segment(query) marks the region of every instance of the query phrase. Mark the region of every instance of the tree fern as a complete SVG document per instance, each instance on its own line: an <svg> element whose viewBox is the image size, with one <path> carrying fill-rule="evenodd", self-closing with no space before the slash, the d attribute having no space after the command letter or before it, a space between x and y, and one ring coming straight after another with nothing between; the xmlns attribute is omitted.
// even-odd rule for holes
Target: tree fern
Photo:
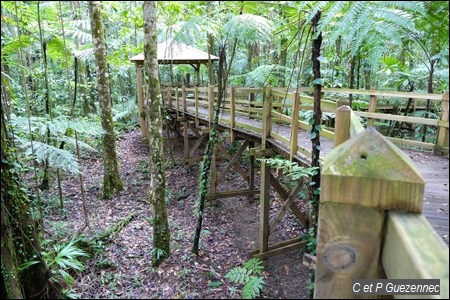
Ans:
<svg viewBox="0 0 450 300"><path fill-rule="evenodd" d="M39 163L43 163L47 161L50 167L57 168L70 172L74 174L81 174L80 166L77 159L74 154L67 150L62 149L37 141L33 141L33 150L31 146L31 141L21 138L16 137L17 144L20 148L24 150L24 155L28 157L32 157L34 151L34 159Z"/></svg>
<svg viewBox="0 0 450 300"><path fill-rule="evenodd" d="M236 39L240 42L247 44L251 43L260 42L264 43L266 42L270 42L272 37L273 25L271 21L261 16L252 15L248 14L243 14L232 17L225 25L224 28L224 32L232 39Z"/></svg>

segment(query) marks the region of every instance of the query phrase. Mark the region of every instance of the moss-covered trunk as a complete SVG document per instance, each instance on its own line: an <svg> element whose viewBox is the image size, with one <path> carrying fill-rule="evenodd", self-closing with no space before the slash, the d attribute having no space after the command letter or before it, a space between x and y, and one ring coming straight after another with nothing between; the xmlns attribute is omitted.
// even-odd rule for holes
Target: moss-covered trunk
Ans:
<svg viewBox="0 0 450 300"><path fill-rule="evenodd" d="M145 59L144 68L145 72L147 89L148 105L146 110L148 123L150 179L149 194L149 199L153 206L153 254L152 261L154 266L158 265L166 258L170 256L170 234L165 202L165 165L163 153L162 116L160 102L161 95L158 74L157 45L156 10L155 1L144 1L143 7L145 40L144 45L144 51Z"/></svg>
<svg viewBox="0 0 450 300"><path fill-rule="evenodd" d="M96 61L97 87L98 94L101 113L101 119L102 127L104 131L103 138L104 177L103 180L103 198L109 198L114 194L124 188L118 170L118 166L114 130L111 109L111 104L109 88L109 77L106 56L106 51L104 37L104 31L103 20L99 1L89 1L89 8L94 49Z"/></svg>
<svg viewBox="0 0 450 300"><path fill-rule="evenodd" d="M4 115L3 106L2 104L0 113L1 133L1 271L1 285L2 289L1 293L2 299L7 298L62 298L56 286L49 283L50 275L40 257L41 248L38 231L38 223L32 219L32 212L31 203L26 190L21 181L15 168L16 162L10 146L6 129ZM19 265L30 261L36 261L40 262L20 270Z"/></svg>

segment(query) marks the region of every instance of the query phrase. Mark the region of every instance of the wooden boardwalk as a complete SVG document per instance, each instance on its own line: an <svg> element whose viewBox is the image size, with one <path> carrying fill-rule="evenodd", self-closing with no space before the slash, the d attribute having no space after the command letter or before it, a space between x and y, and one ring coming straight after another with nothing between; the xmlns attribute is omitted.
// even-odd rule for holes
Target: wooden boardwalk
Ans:
<svg viewBox="0 0 450 300"><path fill-rule="evenodd" d="M412 160L415 164L423 177L425 181L425 188L423 206L423 214L439 235L448 246L449 243L449 216L448 212L449 200L449 157L434 155L431 151L423 151L401 148ZM240 115L236 115L236 124L247 124L240 127L236 125L235 130L240 132L244 132L260 141L261 139L261 133L247 129L251 127L258 128L262 128L262 121L257 119L250 118ZM186 111L181 113L189 119L193 120L197 119L200 124L208 125L209 121L209 110L201 107L197 108L197 117L195 110L192 106L186 106ZM281 136L289 140L291 133L291 128L289 125L277 124L273 124L272 130ZM298 144L308 149L311 149L311 142L308 131L298 129ZM333 148L333 142L329 139L321 137L321 157L325 157ZM219 125L220 131L230 131L230 125L224 120L229 120L229 113L221 111ZM290 153L284 144L275 139L271 138L268 141L278 153ZM301 162L308 163L309 159L304 155L298 152L295 159Z"/></svg>

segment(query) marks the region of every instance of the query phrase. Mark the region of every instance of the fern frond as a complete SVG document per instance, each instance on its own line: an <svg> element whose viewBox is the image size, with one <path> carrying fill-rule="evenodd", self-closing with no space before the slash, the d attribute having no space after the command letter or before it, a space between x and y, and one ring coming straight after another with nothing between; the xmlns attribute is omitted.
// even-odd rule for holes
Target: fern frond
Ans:
<svg viewBox="0 0 450 300"><path fill-rule="evenodd" d="M79 146L81 150L82 149L93 152L98 152L97 150L86 143L79 140L77 141L73 138L72 138L65 136L61 138L61 141L64 141L65 143L74 147L76 147L77 142Z"/></svg>
<svg viewBox="0 0 450 300"><path fill-rule="evenodd" d="M236 267L232 269L225 275L225 278L229 280L233 283L237 283L242 284L240 283L248 282L249 279L252 271L242 267Z"/></svg>
<svg viewBox="0 0 450 300"><path fill-rule="evenodd" d="M30 157L33 155L33 151L34 149L34 159L39 163L43 163L47 161L50 167L56 168L76 174L81 174L80 166L76 157L69 151L45 144L37 141L33 141L33 148L33 150L31 146L31 142L28 140L16 137L16 140L19 147L24 150L24 155Z"/></svg>
<svg viewBox="0 0 450 300"><path fill-rule="evenodd" d="M261 16L252 15L248 14L243 14L232 17L224 26L224 31L228 33L228 36L232 39L236 39L240 42L247 44L256 43L256 42L263 43L270 42L272 38L273 25L271 21Z"/></svg>
<svg viewBox="0 0 450 300"><path fill-rule="evenodd" d="M253 299L258 296L259 296L262 290L264 285L264 281L262 277L251 276L246 284L243 289L242 296L243 299Z"/></svg>
<svg viewBox="0 0 450 300"><path fill-rule="evenodd" d="M325 16L324 17L320 19L317 29L320 32L330 24L333 19L338 18L342 15L342 12L344 8L347 3L347 1L337 1L333 3L332 4L332 5L327 11Z"/></svg>
<svg viewBox="0 0 450 300"><path fill-rule="evenodd" d="M257 258L252 258L244 263L243 267L251 271L255 274L257 275L261 275L264 270L264 266L261 264L263 263L261 259Z"/></svg>

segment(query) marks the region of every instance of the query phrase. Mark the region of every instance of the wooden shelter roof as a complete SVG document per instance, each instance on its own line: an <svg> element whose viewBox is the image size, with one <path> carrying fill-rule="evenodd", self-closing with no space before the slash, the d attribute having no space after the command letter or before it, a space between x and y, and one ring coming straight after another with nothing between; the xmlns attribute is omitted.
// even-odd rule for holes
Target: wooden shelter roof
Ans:
<svg viewBox="0 0 450 300"><path fill-rule="evenodd" d="M205 64L209 61L208 53L187 45L183 43L170 40L166 41L158 44L157 56L159 64L193 64L195 65L203 63ZM137 64L144 64L144 55L145 54L141 53L129 59L133 62ZM210 54L210 58L213 62L219 60L219 57Z"/></svg>

